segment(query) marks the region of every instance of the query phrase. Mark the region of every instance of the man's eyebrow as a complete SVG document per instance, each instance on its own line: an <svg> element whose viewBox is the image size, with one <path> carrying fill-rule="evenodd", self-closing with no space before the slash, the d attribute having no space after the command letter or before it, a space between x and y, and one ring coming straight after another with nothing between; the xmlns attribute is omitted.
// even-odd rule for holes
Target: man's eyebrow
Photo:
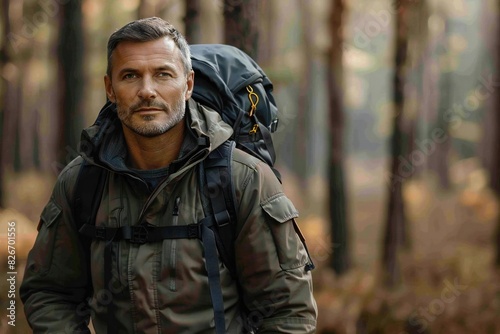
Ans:
<svg viewBox="0 0 500 334"><path fill-rule="evenodd" d="M125 69L121 69L119 72L119 76L120 75L127 73L133 73L137 72L137 69L131 68L123 68Z"/></svg>
<svg viewBox="0 0 500 334"><path fill-rule="evenodd" d="M162 65L155 68L158 71L166 70L173 71L175 70L175 67L170 65Z"/></svg>
<svg viewBox="0 0 500 334"><path fill-rule="evenodd" d="M166 65L162 65L155 67L155 71L168 70L174 71L176 68L174 66L168 65L164 64ZM120 74L125 73L131 73L138 72L138 70L134 68L124 68L119 71Z"/></svg>

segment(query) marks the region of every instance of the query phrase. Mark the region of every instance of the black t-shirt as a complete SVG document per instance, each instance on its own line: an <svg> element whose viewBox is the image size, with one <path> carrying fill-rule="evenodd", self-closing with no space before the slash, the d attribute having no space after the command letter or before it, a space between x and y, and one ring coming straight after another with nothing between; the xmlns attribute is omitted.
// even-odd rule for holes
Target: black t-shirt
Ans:
<svg viewBox="0 0 500 334"><path fill-rule="evenodd" d="M149 190L154 190L159 183L169 175L169 166L158 169L148 170L130 169L136 174L147 183Z"/></svg>
<svg viewBox="0 0 500 334"><path fill-rule="evenodd" d="M129 168L136 174L147 183L149 190L153 191L161 181L169 176L170 166L168 166L158 169L148 170L144 170ZM197 145L197 142L194 135L189 127L187 127L188 132L186 130L185 135L178 157L174 162L178 162L183 159L188 157L195 149Z"/></svg>

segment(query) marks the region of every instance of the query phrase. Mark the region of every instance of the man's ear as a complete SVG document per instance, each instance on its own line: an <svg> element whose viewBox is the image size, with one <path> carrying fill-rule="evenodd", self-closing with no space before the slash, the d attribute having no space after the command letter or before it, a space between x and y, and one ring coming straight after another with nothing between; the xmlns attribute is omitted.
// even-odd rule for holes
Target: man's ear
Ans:
<svg viewBox="0 0 500 334"><path fill-rule="evenodd" d="M188 73L187 78L187 87L185 95L185 100L187 101L191 96L193 92L194 86L194 71L192 70Z"/></svg>
<svg viewBox="0 0 500 334"><path fill-rule="evenodd" d="M111 78L106 74L104 77L104 81L106 93L107 97L111 102L116 103L116 100L112 86Z"/></svg>

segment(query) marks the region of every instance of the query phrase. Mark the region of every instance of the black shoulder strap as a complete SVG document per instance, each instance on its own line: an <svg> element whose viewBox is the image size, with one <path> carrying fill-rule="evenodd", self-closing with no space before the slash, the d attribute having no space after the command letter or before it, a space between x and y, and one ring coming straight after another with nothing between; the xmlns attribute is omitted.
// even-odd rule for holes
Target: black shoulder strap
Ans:
<svg viewBox="0 0 500 334"><path fill-rule="evenodd" d="M86 161L84 161L80 169L74 189L74 195L73 215L75 220L77 232L85 224L95 225L95 220L99 206L106 181L108 171L102 168L90 164Z"/></svg>
<svg viewBox="0 0 500 334"><path fill-rule="evenodd" d="M233 192L231 168L232 154L235 143L231 141L227 141L210 153L208 157L200 163L198 183L205 217L200 224L202 225L202 239L205 252L206 267L209 278L210 293L214 310L215 333L220 334L225 333L225 324L224 307L219 274L219 263L217 255L217 250L222 260L223 264L227 267L232 276L236 278L234 250L234 230L236 215L236 203Z"/></svg>
<svg viewBox="0 0 500 334"><path fill-rule="evenodd" d="M77 231L79 232L81 242L84 248L84 251L87 257L86 261L88 268L89 276L90 274L90 246L93 239L81 231L87 226L95 226L95 222L103 192L109 172L105 169L88 163L85 160L80 169L75 186L74 193L74 198L73 213ZM111 254L111 242L105 248L105 271L104 275L105 282L110 282L111 276L110 264ZM114 305L112 302L108 305L107 314L107 332L116 325L116 321L114 311Z"/></svg>
<svg viewBox="0 0 500 334"><path fill-rule="evenodd" d="M236 277L234 247L235 227L237 207L237 202L235 198L234 188L232 183L231 170L232 153L236 143L232 141L227 141L210 153L210 154L202 163L200 167L199 180L202 202L206 216L214 216L214 222L213 227L215 234L217 248L224 264L228 269L233 277Z"/></svg>

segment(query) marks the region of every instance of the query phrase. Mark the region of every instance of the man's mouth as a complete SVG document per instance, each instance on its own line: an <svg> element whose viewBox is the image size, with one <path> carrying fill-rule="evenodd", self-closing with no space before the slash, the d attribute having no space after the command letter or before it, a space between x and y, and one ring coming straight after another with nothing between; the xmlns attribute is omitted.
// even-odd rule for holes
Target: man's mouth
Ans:
<svg viewBox="0 0 500 334"><path fill-rule="evenodd" d="M139 108L134 111L136 112L140 112L144 113L145 112L160 112L164 110L157 108L146 107L142 107L144 108Z"/></svg>

